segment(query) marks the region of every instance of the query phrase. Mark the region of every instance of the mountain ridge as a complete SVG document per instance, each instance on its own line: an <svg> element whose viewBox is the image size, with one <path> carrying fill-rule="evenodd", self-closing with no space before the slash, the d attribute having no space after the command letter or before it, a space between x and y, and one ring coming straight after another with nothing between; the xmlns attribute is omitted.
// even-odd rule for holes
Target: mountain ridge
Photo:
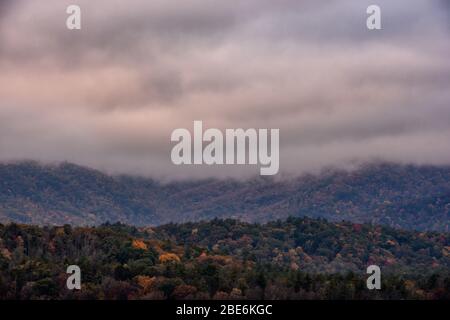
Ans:
<svg viewBox="0 0 450 320"><path fill-rule="evenodd" d="M163 183L150 178L106 174L100 171L68 163L45 165L35 162L0 164L0 222L15 222L44 225L70 224L77 225L95 225L107 222L121 222L134 225L158 225L171 222L184 222L224 218L232 218L250 222L264 222L296 216L318 217L333 221L347 220L358 223L380 224L403 229L448 231L450 218L450 166L418 166L387 163L367 164L354 171L332 170L316 175L311 174L287 180L278 181L273 179L259 178L243 181L214 179Z"/></svg>

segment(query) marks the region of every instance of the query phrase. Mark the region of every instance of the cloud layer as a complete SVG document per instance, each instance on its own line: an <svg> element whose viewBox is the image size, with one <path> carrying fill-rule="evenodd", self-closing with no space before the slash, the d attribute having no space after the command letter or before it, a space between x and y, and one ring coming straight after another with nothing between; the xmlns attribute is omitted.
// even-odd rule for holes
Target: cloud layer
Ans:
<svg viewBox="0 0 450 320"><path fill-rule="evenodd" d="M247 176L259 172L257 167L175 167L170 160L170 133L177 128L192 128L193 120L202 120L206 126L221 128L280 128L281 144L281 173L288 175L318 170L326 166L345 166L375 159L402 162L439 164L450 164L450 16L448 2L427 0L377 1L382 9L382 31L368 31L365 26L366 7L374 1L252 0L243 1L189 0L76 1L82 10L82 31L70 31L65 28L66 7L75 1L59 0L38 1L0 0L0 160L33 159L44 161L70 161L114 172L143 174L163 178L226 176Z"/></svg>

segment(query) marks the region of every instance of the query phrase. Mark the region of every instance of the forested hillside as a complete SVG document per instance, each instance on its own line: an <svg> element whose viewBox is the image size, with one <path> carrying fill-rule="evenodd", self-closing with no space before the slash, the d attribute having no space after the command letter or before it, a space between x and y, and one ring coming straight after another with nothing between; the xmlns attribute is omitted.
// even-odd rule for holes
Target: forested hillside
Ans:
<svg viewBox="0 0 450 320"><path fill-rule="evenodd" d="M233 220L214 220L207 222L165 225L153 228L145 227L139 228L118 224L107 224L93 228L64 226L60 227L40 227L12 224L0 225L0 299L219 299L450 299L450 235L446 233L402 231L390 228L350 223L334 223L307 218L290 218L286 221L255 225ZM382 290L368 290L366 286L366 267L372 264L380 266L382 273ZM66 287L67 265L78 265L81 269L82 286L80 291L69 291Z"/></svg>
<svg viewBox="0 0 450 320"><path fill-rule="evenodd" d="M260 178L248 181L220 180L210 180L164 183L140 177L112 176L90 169L67 163L55 166L45 166L31 162L0 165L0 222L11 221L41 225L48 224L97 225L102 223L119 221L134 225L157 225L170 222L183 222L205 220L216 218L235 218L250 222L263 222L295 216L323 217L332 221L346 220L361 223L366 222L407 229L448 231L450 220L450 167L408 166L389 164L366 165L355 171L328 171L318 175L306 175L294 179L278 181Z"/></svg>

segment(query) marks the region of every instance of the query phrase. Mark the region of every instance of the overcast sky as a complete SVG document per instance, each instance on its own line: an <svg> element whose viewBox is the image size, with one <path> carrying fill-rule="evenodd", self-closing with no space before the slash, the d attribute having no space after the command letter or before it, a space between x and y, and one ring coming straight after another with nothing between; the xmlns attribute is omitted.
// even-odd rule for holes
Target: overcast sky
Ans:
<svg viewBox="0 0 450 320"><path fill-rule="evenodd" d="M177 128L192 128L194 120L203 120L205 127L230 128L280 128L280 173L289 175L318 170L327 166L343 166L377 159L409 163L450 164L450 0L323 0L242 0L238 1L210 0L70 0L0 0L0 160L34 159L49 162L68 161L112 172L142 174L159 178L244 176L259 173L258 167L219 167L209 168L175 167L170 160L170 133ZM82 8L82 31L71 31L66 28L66 6L77 3ZM375 3L382 8L382 31L369 31L366 27L366 7Z"/></svg>

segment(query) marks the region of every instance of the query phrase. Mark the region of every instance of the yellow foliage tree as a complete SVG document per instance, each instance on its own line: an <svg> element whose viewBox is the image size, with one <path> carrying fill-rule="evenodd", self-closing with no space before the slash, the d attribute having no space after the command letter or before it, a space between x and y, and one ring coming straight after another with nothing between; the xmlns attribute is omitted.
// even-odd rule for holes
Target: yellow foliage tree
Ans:
<svg viewBox="0 0 450 320"><path fill-rule="evenodd" d="M141 240L134 239L132 243L132 247L138 249L147 250L148 248L146 244Z"/></svg>
<svg viewBox="0 0 450 320"><path fill-rule="evenodd" d="M155 277L152 277L139 275L139 276L136 277L137 284L142 288L143 293L147 293L150 292L153 285L155 281Z"/></svg>
<svg viewBox="0 0 450 320"><path fill-rule="evenodd" d="M180 258L176 254L172 253L164 253L159 256L159 261L162 263L170 262L172 261L176 262L180 262Z"/></svg>

